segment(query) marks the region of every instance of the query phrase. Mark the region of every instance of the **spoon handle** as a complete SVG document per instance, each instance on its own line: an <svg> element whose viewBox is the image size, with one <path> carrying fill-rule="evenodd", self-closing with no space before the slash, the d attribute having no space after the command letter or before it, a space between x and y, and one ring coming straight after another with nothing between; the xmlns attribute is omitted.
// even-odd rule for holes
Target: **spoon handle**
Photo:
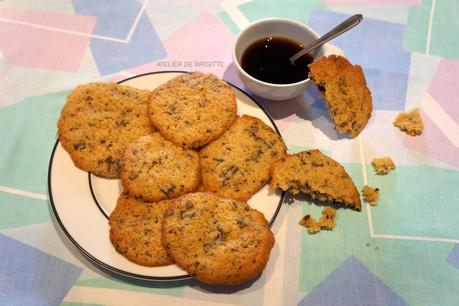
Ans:
<svg viewBox="0 0 459 306"><path fill-rule="evenodd" d="M363 17L361 14L357 14L350 17L341 23L311 44L307 46L300 51L289 59L292 64L301 56L318 47L332 39L340 35L349 30L357 25L362 21Z"/></svg>

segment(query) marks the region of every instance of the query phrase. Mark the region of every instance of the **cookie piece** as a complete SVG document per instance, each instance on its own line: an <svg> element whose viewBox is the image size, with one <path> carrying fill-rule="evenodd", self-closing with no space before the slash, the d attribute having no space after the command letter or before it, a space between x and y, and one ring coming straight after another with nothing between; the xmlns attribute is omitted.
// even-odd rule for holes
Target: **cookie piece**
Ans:
<svg viewBox="0 0 459 306"><path fill-rule="evenodd" d="M195 190L198 186L200 182L200 170L199 157L198 153L190 149L185 149L174 144L166 140L158 133L154 133L150 135L143 136L128 146L123 157L122 162L120 175L122 184L125 189L130 195L141 198L146 201L157 201L165 199L171 199Z"/></svg>
<svg viewBox="0 0 459 306"><path fill-rule="evenodd" d="M369 203L370 205L375 206L377 205L377 201L379 196L379 188L374 188L367 185L365 185L362 190L362 193L365 201Z"/></svg>
<svg viewBox="0 0 459 306"><path fill-rule="evenodd" d="M173 263L162 244L161 237L161 227L165 212L169 204L168 200L152 203L147 203L129 196L125 191L119 196L115 210L111 213L109 221L110 231L110 240L117 251L131 261L144 266L161 266L168 265Z"/></svg>
<svg viewBox="0 0 459 306"><path fill-rule="evenodd" d="M172 79L154 90L150 97L148 112L151 122L160 132L162 136L180 146L188 148L198 148L217 138L232 125L236 117L237 107L235 95L229 85L212 74L204 74L200 72L195 72L181 75Z"/></svg>
<svg viewBox="0 0 459 306"><path fill-rule="evenodd" d="M414 109L408 112L400 112L392 124L397 127L402 131L411 136L416 136L421 135L424 128L424 125L422 120L418 109Z"/></svg>
<svg viewBox="0 0 459 306"><path fill-rule="evenodd" d="M387 157L375 158L373 159L371 163L373 167L376 174L380 175L384 175L391 171L391 170L396 168L395 164L392 160L391 158L386 156Z"/></svg>
<svg viewBox="0 0 459 306"><path fill-rule="evenodd" d="M319 220L318 224L320 225L321 229L328 230L333 230L336 224L336 219L335 221L336 215L336 210L331 207L327 206L322 210L322 214Z"/></svg>
<svg viewBox="0 0 459 306"><path fill-rule="evenodd" d="M269 258L270 252L274 244L274 237L263 214L253 209L246 203L224 198L208 193L192 193L172 201L168 208L163 222L162 233L163 244L177 264L184 269L193 277L203 282L211 284L238 284L254 278L263 271Z"/></svg>
<svg viewBox="0 0 459 306"><path fill-rule="evenodd" d="M104 177L113 178L119 177L121 158L128 144L141 137L154 131L147 116L147 108L150 91L140 90L132 87L111 83L89 83L77 87L70 93L62 110L58 124L59 140L64 148L70 155L75 165L81 169Z"/></svg>
<svg viewBox="0 0 459 306"><path fill-rule="evenodd" d="M309 76L312 82L318 87L321 92L338 132L343 133L348 133L351 138L353 138L360 134L370 119L372 111L372 98L371 93L367 86L365 78L362 69L359 65L353 65L344 57L335 55L331 55L327 57L323 57L309 65L310 71Z"/></svg>
<svg viewBox="0 0 459 306"><path fill-rule="evenodd" d="M316 219L309 215L310 214L306 215L298 222L298 224L307 228L309 234L314 234L318 233L321 229L321 227Z"/></svg>
<svg viewBox="0 0 459 306"><path fill-rule="evenodd" d="M322 210L322 215L318 221L309 214L305 216L297 223L307 228L309 234L315 234L322 230L333 230L336 224L335 218L336 216L336 210L331 207L327 206Z"/></svg>
<svg viewBox="0 0 459 306"><path fill-rule="evenodd" d="M301 152L287 156L272 164L271 169L271 187L280 189L294 194L302 193L309 194L313 199L317 199L323 201L332 201L340 203L360 211L361 209L361 203L359 194L351 178L346 172L343 166L331 158L324 155L318 150L310 150Z"/></svg>
<svg viewBox="0 0 459 306"><path fill-rule="evenodd" d="M200 153L203 189L208 192L212 192L222 196L242 201L246 201L266 183L269 181L269 168L272 162L286 155L286 147L281 138L275 131L259 119L248 115L243 115L242 117L238 117L234 125L219 138L202 149Z"/></svg>

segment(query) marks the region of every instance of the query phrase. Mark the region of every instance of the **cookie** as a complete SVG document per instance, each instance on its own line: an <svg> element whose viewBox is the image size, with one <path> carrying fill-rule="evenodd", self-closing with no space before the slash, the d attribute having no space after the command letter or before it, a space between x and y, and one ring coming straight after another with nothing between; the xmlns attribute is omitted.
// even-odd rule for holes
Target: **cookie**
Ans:
<svg viewBox="0 0 459 306"><path fill-rule="evenodd" d="M374 158L371 163L373 167L376 174L380 175L384 175L391 171L391 170L396 168L395 164L390 157L383 157L379 158Z"/></svg>
<svg viewBox="0 0 459 306"><path fill-rule="evenodd" d="M361 211L361 205L360 196L350 176L348 175L343 166L331 158L324 155L318 150L309 150L290 155L273 163L270 170L271 174L271 187L280 189L294 194L302 193L309 194L313 199L317 199L321 201L331 201L344 204L358 211Z"/></svg>
<svg viewBox="0 0 459 306"><path fill-rule="evenodd" d="M150 135L143 136L128 146L123 157L122 162L120 175L122 184L125 189L130 195L141 198L146 201L157 201L165 199L171 199L195 190L198 186L200 182L200 173L199 154L191 149L185 149L176 145L171 142L166 140L158 133L154 133Z"/></svg>
<svg viewBox="0 0 459 306"><path fill-rule="evenodd" d="M367 185L365 185L362 190L362 193L365 201L369 203L370 205L375 206L377 205L377 201L379 196L379 188L374 188Z"/></svg>
<svg viewBox="0 0 459 306"><path fill-rule="evenodd" d="M263 271L269 258L270 252L274 244L274 237L263 214L253 209L246 203L224 198L208 193L192 193L173 200L168 207L162 226L162 237L164 246L176 263L193 277L208 284L238 284L254 278Z"/></svg>
<svg viewBox="0 0 459 306"><path fill-rule="evenodd" d="M110 240L117 251L131 261L144 266L162 266L174 263L167 253L161 242L161 227L165 212L169 204L168 200L152 203L147 203L129 196L125 191L119 196L115 210L111 213L109 221L110 231Z"/></svg>
<svg viewBox="0 0 459 306"><path fill-rule="evenodd" d="M344 57L335 55L331 55L327 57L323 57L309 65L310 71L309 76L312 82L317 85L322 94L337 130L341 133L347 133L352 138L356 137L364 128L370 119L372 111L372 98L371 93L367 86L365 78L362 69L359 65L353 65Z"/></svg>
<svg viewBox="0 0 459 306"><path fill-rule="evenodd" d="M104 177L113 178L119 177L121 158L128 144L142 136L147 135L153 131L147 115L147 108L150 91L140 90L132 87L111 83L89 83L77 87L70 93L62 110L58 124L59 140L64 148L70 155L75 165L81 169Z"/></svg>
<svg viewBox="0 0 459 306"><path fill-rule="evenodd" d="M280 136L271 128L257 118L246 115L241 116L243 117L238 117L234 125L219 138L202 149L200 153L203 189L208 192L212 192L222 196L242 201L246 201L266 183L269 181L269 168L272 162L286 155L286 148Z"/></svg>
<svg viewBox="0 0 459 306"><path fill-rule="evenodd" d="M421 135L424 128L424 125L418 109L414 109L408 112L403 112L399 113L393 123L394 126L399 128L402 131L411 136L416 136Z"/></svg>
<svg viewBox="0 0 459 306"><path fill-rule="evenodd" d="M232 125L236 117L237 107L235 95L230 86L225 82L210 74L204 74L200 72L194 72L189 74L184 74L174 78L155 89L151 95L148 110L149 117L153 125L159 130L163 137L176 144L188 148L198 148L217 138Z"/></svg>

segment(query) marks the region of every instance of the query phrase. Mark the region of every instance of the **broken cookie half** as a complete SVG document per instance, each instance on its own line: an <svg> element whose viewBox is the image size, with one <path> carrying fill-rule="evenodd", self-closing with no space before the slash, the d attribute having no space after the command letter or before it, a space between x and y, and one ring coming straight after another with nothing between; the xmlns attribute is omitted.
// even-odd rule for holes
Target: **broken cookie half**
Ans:
<svg viewBox="0 0 459 306"><path fill-rule="evenodd" d="M346 58L336 55L331 55L327 57L323 57L309 65L310 71L309 76L312 82L318 87L321 92L334 123L339 133L347 133L352 138L358 136L370 119L372 111L372 98L371 93L367 86L365 78L362 69L359 65L352 65Z"/></svg>
<svg viewBox="0 0 459 306"><path fill-rule="evenodd" d="M359 193L350 176L348 175L343 166L331 158L324 155L318 150L310 150L301 152L284 157L272 164L270 169L271 177L271 187L283 190L288 191L294 195L301 192L321 201L330 201L343 204L358 211L361 211L361 202Z"/></svg>

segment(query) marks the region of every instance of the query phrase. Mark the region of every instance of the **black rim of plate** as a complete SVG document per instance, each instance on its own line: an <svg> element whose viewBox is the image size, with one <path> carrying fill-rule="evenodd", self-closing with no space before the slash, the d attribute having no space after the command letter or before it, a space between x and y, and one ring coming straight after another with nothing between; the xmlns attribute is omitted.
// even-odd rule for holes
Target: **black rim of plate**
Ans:
<svg viewBox="0 0 459 306"><path fill-rule="evenodd" d="M112 266L100 260L93 255L79 244L76 240L67 230L59 216L53 199L51 181L51 176L52 168L55 152L59 143L59 139L57 139L52 151L48 168L48 191L50 204L55 217L60 227L69 240L71 241L84 256L92 262L107 270L117 274L141 280L152 281L173 281L190 279L192 277L188 274L182 275L165 277L149 276L128 272ZM227 82L229 84L256 104L265 114L273 126L276 132L280 135L280 133L274 121L267 111L251 96L239 87ZM190 73L187 71L159 71L155 72L150 72L130 77L117 82L120 84L133 79L149 75L165 73ZM88 173L88 182L93 200L104 217L108 219L108 217L106 213L99 203L92 187L91 173ZM269 223L269 227L271 227L278 214L284 199L286 193L282 192L276 209Z"/></svg>

